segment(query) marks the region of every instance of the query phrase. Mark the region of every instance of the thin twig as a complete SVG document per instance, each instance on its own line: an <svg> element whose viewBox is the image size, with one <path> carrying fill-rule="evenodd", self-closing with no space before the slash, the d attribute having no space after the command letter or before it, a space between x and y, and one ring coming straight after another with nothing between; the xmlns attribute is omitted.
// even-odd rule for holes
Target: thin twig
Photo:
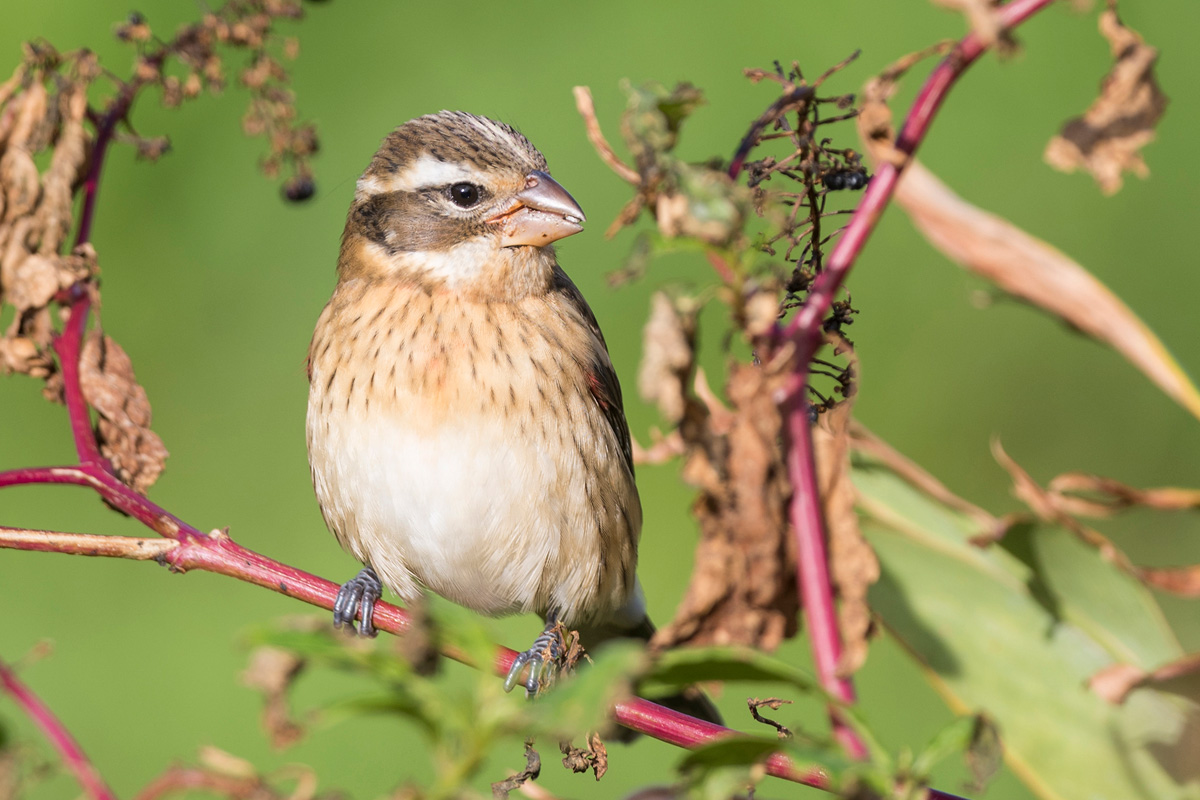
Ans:
<svg viewBox="0 0 1200 800"><path fill-rule="evenodd" d="M114 557L138 560L160 560L169 552L179 546L179 542L168 539L153 539L119 536L70 533L0 526L0 548L7 548L32 551L55 552L76 555Z"/></svg>
<svg viewBox="0 0 1200 800"><path fill-rule="evenodd" d="M87 795L94 800L116 800L116 795L108 786L75 739L58 718L41 699L22 683L8 665L0 660L0 685L25 712L36 725L46 736L67 767L74 775Z"/></svg>
<svg viewBox="0 0 1200 800"><path fill-rule="evenodd" d="M603 135L595 112L593 100L589 86L576 86L573 90L578 112L583 118L589 140L603 161L622 179L635 186L640 184L641 178L638 172L621 161Z"/></svg>

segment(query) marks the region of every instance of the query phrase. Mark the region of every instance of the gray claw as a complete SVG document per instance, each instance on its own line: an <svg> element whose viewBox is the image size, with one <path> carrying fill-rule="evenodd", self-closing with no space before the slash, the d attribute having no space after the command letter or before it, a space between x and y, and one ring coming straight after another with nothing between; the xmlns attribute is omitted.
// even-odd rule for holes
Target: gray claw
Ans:
<svg viewBox="0 0 1200 800"><path fill-rule="evenodd" d="M521 653L515 658L505 679L504 688L506 692L511 691L520 681L521 675L527 665L529 669L528 675L523 683L527 697L533 697L553 683L558 671L558 661L562 656L564 644L561 635L557 629L556 623L553 619L547 622L547 627L535 641L530 649Z"/></svg>
<svg viewBox="0 0 1200 800"><path fill-rule="evenodd" d="M355 629L355 617L361 615L361 622L357 628L359 635L370 637L376 636L378 631L373 624L374 603L382 596L382 584L377 575L370 567L366 567L353 578L341 586L335 601L333 612L335 627Z"/></svg>

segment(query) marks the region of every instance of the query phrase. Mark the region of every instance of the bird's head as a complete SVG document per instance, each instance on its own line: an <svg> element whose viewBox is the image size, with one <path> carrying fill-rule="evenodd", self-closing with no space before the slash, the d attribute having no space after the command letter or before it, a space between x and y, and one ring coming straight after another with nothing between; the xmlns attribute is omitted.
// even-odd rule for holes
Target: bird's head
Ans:
<svg viewBox="0 0 1200 800"><path fill-rule="evenodd" d="M505 124L467 113L445 111L412 120L391 132L358 182L343 238L339 270L341 278L394 278L415 281L429 287L517 295L536 290L548 280L555 261L551 242L581 231L585 215L569 193L549 176L544 156L519 132Z"/></svg>

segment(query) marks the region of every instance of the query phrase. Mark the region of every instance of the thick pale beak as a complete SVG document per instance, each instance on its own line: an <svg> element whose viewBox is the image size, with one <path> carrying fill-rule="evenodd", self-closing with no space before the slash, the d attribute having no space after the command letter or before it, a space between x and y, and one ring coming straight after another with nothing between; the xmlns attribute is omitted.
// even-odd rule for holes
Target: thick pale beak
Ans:
<svg viewBox="0 0 1200 800"><path fill-rule="evenodd" d="M583 230L582 222L586 219L583 211L569 193L546 173L541 171L533 171L527 176L525 188L517 194L515 205L486 221L501 228L501 247L523 246L533 246L540 247Z"/></svg>

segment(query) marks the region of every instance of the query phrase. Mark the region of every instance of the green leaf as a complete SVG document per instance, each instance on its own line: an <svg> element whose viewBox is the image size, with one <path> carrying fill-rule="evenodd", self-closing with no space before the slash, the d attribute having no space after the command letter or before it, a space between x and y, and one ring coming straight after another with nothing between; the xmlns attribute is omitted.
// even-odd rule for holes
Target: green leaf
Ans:
<svg viewBox="0 0 1200 800"><path fill-rule="evenodd" d="M703 746L691 751L679 762L678 769L689 783L689 796L703 800L725 800L742 794L763 775L761 768L755 771L755 765L783 747L781 740L744 736L731 736Z"/></svg>
<svg viewBox="0 0 1200 800"><path fill-rule="evenodd" d="M807 672L763 653L745 648L719 647L704 647L671 650L661 655L653 668L640 685L649 694L660 695L700 682L713 681L780 682L789 684L805 693L819 692L815 679Z"/></svg>
<svg viewBox="0 0 1200 800"><path fill-rule="evenodd" d="M678 768L684 774L715 768L734 766L751 766L769 755L782 749L782 742L778 739L744 736L729 736L690 751L679 763Z"/></svg>
<svg viewBox="0 0 1200 800"><path fill-rule="evenodd" d="M1196 705L1149 688L1134 692L1122 707L1110 706L1087 688L1086 681L1098 670L1120 659L1147 669L1181 653L1149 592L1060 530L1039 527L1029 532L1021 559L999 546L981 550L967 541L976 531L968 518L927 498L884 469L869 465L855 470L854 477L865 513L863 531L880 558L884 574L869 595L873 610L920 664L928 679L956 712L983 710L1000 726L1007 762L1039 797L1112 799L1196 797L1194 745L1186 737L1200 711Z"/></svg>

